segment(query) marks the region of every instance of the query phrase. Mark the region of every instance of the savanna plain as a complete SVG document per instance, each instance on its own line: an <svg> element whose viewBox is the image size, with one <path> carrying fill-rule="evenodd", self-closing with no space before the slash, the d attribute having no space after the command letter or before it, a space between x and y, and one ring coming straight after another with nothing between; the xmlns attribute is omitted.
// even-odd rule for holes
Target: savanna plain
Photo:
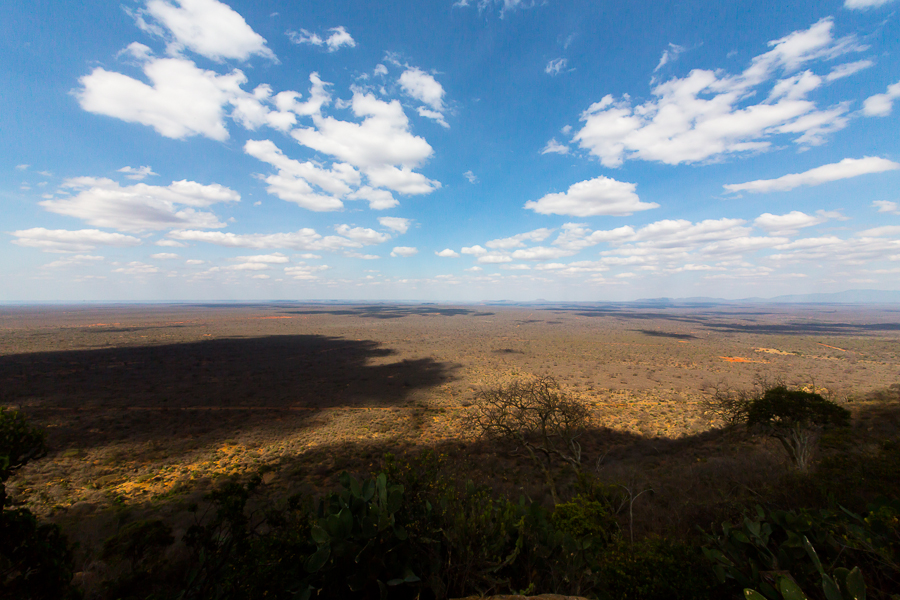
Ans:
<svg viewBox="0 0 900 600"><path fill-rule="evenodd" d="M767 382L816 393L850 410L852 427L836 440L823 437L821 452L845 444L859 452L874 451L900 429L900 306L647 303L535 304L351 304L274 302L257 304L217 304L0 308L0 404L18 410L47 433L48 454L19 470L5 485L12 500L47 522L57 523L74 547L76 584L87 597L104 597L110 580L125 568L101 552L105 543L130 523L156 518L165 522L175 543L161 551L174 560L187 551L179 542L209 503L208 492L258 476L258 488L270 501L300 493L311 497L339 487L342 471L364 480L385 469L386 461L416 460L430 450L444 481L475 481L506 497L550 504L546 480L519 446L477 435L465 416L477 407L478 393L535 377L551 376L567 396L587 409L591 427L579 437L584 472L621 496L612 515L624 537L633 540L662 535L689 540L697 528L740 516L747 506L787 507L823 501L814 486L784 484L791 462L776 440L727 426L709 407L718 393L757 389ZM563 496L573 497L579 484L565 465L556 467Z"/></svg>

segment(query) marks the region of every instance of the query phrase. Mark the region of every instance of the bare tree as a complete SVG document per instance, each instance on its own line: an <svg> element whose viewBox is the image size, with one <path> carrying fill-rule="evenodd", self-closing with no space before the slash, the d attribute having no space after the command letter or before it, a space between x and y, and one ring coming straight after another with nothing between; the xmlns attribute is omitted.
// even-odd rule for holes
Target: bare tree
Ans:
<svg viewBox="0 0 900 600"><path fill-rule="evenodd" d="M556 380L549 376L540 376L490 389L483 390L476 395L473 409L464 417L466 425L474 432L493 439L504 440L524 449L545 476L555 505L560 502L554 474L554 463L561 462L567 465L578 475L581 471L581 448L578 439L590 424L590 413L584 405L562 392Z"/></svg>

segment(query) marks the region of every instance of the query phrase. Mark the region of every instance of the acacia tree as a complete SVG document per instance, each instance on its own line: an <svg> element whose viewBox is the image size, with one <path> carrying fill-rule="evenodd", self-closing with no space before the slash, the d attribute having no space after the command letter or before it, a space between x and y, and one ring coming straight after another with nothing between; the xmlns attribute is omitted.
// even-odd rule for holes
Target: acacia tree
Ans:
<svg viewBox="0 0 900 600"><path fill-rule="evenodd" d="M555 463L561 462L571 468L577 476L581 471L581 448L578 439L590 424L590 413L584 405L562 392L556 380L549 376L539 376L531 379L513 382L509 385L483 390L476 395L474 407L464 418L467 427L480 435L494 439L506 441L524 449L545 477L554 503L559 504L560 500L553 471Z"/></svg>
<svg viewBox="0 0 900 600"><path fill-rule="evenodd" d="M779 441L800 471L808 470L822 429L829 426L848 426L851 412L815 393L798 390L789 390L783 385L768 389L749 403L746 414L746 422L748 427L760 430Z"/></svg>

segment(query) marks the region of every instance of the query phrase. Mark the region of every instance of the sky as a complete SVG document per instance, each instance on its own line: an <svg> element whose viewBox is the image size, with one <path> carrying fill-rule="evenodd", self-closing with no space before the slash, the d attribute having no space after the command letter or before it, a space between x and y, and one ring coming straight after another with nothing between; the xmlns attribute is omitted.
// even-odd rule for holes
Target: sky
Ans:
<svg viewBox="0 0 900 600"><path fill-rule="evenodd" d="M24 0L0 5L0 302L61 302L249 300L595 301L704 296L730 299L860 289L900 289L900 0L755 1L449 0L362 2L346 0L140 0L67 2Z"/></svg>

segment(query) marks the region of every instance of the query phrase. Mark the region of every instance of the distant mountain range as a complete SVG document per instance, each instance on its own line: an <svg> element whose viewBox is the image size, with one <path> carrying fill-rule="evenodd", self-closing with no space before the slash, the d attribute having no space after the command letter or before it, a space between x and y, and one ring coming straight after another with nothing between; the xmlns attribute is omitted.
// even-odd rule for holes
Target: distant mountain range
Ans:
<svg viewBox="0 0 900 600"><path fill-rule="evenodd" d="M673 298L660 298L636 300L634 303L663 304L708 303L717 304L748 303L765 303L769 304L786 303L815 303L838 304L900 304L900 291L876 290L848 290L843 292L784 295L769 298L755 297L733 300L708 297Z"/></svg>

